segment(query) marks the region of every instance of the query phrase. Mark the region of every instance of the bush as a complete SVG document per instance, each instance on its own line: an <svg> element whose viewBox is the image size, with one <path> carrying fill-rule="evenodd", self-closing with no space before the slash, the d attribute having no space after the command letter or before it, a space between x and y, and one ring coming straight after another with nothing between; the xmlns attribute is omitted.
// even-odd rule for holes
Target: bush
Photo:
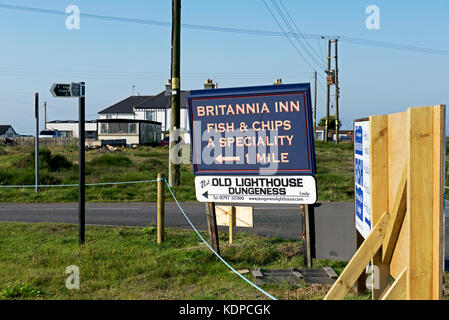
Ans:
<svg viewBox="0 0 449 320"><path fill-rule="evenodd" d="M0 169L0 184L2 185L6 185L10 184L11 179L12 177L12 173L8 170L1 168Z"/></svg>
<svg viewBox="0 0 449 320"><path fill-rule="evenodd" d="M168 169L168 160L164 159L163 160L156 158L151 158L149 159L144 161L139 164L139 169L143 171L153 171L158 172L163 171Z"/></svg>
<svg viewBox="0 0 449 320"><path fill-rule="evenodd" d="M57 155L50 157L47 161L48 169L51 171L57 171L70 169L72 167L72 163L65 158L65 156L61 155Z"/></svg>
<svg viewBox="0 0 449 320"><path fill-rule="evenodd" d="M132 161L128 158L126 156L118 155L111 155L105 154L93 159L88 163L92 166L103 166L124 167L131 167L132 165Z"/></svg>
<svg viewBox="0 0 449 320"><path fill-rule="evenodd" d="M53 172L70 169L74 165L69 161L68 161L66 157L62 155L52 155L51 151L47 148L39 149L39 168L43 169L47 169L48 171ZM34 168L35 164L35 151L33 150L29 156L20 159L15 163L15 167L20 168L25 168L30 169Z"/></svg>
<svg viewBox="0 0 449 320"><path fill-rule="evenodd" d="M30 297L34 297L41 294L41 291L38 290L34 288L27 284L21 284L23 285L18 285L10 286L2 290L0 295L5 297L8 298L19 298Z"/></svg>

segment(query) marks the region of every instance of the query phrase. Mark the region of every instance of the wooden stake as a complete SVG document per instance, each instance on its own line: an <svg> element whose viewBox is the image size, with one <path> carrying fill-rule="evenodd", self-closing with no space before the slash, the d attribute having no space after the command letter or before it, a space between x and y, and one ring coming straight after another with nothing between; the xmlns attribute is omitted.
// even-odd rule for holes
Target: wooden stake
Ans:
<svg viewBox="0 0 449 320"><path fill-rule="evenodd" d="M345 297L375 254L377 253L381 246L389 220L389 214L385 212L382 216L369 235L360 247L332 287L324 299L327 300L341 300Z"/></svg>
<svg viewBox="0 0 449 320"><path fill-rule="evenodd" d="M158 173L157 190L157 243L160 244L164 241L164 225L165 205L165 193L164 195L165 190L164 181L164 175L160 173Z"/></svg>
<svg viewBox="0 0 449 320"><path fill-rule="evenodd" d="M229 244L232 244L233 242L233 234L236 218L236 208L233 206L231 206L231 210L229 212Z"/></svg>
<svg viewBox="0 0 449 320"><path fill-rule="evenodd" d="M407 186L407 209L409 213L410 224L409 245L410 250L408 280L408 296L410 300L428 300L433 298L433 289L432 285L433 277L432 271L433 265L433 182L433 160L434 146L433 131L434 113L433 108L412 108L408 109L408 131L409 141L408 145L407 166L408 173Z"/></svg>
<svg viewBox="0 0 449 320"><path fill-rule="evenodd" d="M384 178L389 176L388 167L388 130L388 116L377 116L369 118L370 126L370 160L371 200L371 222L374 227L381 217L380 214L384 212L389 212L389 205L388 196L389 190L388 179ZM382 263L382 250L379 250L374 256L371 263L375 267L374 271L375 273L373 279L376 279L376 285L372 287L372 300L378 300L390 283L390 265Z"/></svg>
<svg viewBox="0 0 449 320"><path fill-rule="evenodd" d="M218 231L216 220L215 203L213 202L210 202L206 203L206 212L208 225L209 241L212 247L217 254L220 254L219 248L219 244Z"/></svg>
<svg viewBox="0 0 449 320"><path fill-rule="evenodd" d="M391 215L390 222L387 229L385 239L384 237L383 245L382 260L384 264L390 264L391 260L399 235L406 212L407 192L407 171L405 167L405 169L398 190Z"/></svg>
<svg viewBox="0 0 449 320"><path fill-rule="evenodd" d="M390 288L389 288L381 299L382 300L406 300L407 298L407 268L405 268Z"/></svg>

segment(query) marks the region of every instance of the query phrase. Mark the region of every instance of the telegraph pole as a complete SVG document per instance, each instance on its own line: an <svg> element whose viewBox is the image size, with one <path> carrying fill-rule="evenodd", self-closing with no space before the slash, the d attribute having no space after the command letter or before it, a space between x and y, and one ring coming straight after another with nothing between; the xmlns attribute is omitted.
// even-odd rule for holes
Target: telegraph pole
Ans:
<svg viewBox="0 0 449 320"><path fill-rule="evenodd" d="M45 100L44 105L44 128L46 131L47 127L47 104Z"/></svg>
<svg viewBox="0 0 449 320"><path fill-rule="evenodd" d="M180 125L180 24L181 0L172 0L172 28L171 67L171 108L170 131L169 154L169 184L172 188L179 184L180 174L180 160L179 149L177 145L180 141L180 131L179 133Z"/></svg>
<svg viewBox="0 0 449 320"><path fill-rule="evenodd" d="M336 118L336 142L338 145L339 141L339 90L338 69L338 39L336 38L334 44L335 42L335 98Z"/></svg>
<svg viewBox="0 0 449 320"><path fill-rule="evenodd" d="M330 97L330 83L328 79L327 81L327 91L326 108L326 112L325 131L325 142L328 142L329 126L329 117ZM326 72L329 78L331 71L331 40L329 40L328 45L328 68Z"/></svg>
<svg viewBox="0 0 449 320"><path fill-rule="evenodd" d="M313 114L314 120L313 118L314 130L314 140L316 136L316 124L317 106L317 71L315 71L314 74L314 109Z"/></svg>
<svg viewBox="0 0 449 320"><path fill-rule="evenodd" d="M34 104L35 110L35 136L35 186L35 192L38 193L39 191L39 94L37 91L34 96L35 100Z"/></svg>

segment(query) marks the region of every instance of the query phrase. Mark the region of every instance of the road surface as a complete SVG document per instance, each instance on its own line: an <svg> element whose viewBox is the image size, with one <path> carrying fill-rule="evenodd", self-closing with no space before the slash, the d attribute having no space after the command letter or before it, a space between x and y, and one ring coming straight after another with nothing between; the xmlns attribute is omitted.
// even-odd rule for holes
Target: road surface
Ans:
<svg viewBox="0 0 449 320"><path fill-rule="evenodd" d="M353 207L353 203L320 203L315 209L316 250L318 258L341 260L349 260L355 251L355 241ZM245 231L268 237L278 236L284 239L300 240L303 232L302 218L299 212L299 206L293 205L283 205L255 204L254 209L254 228L236 228L236 232ZM86 203L86 225L135 226L156 225L157 221L156 203ZM35 222L78 223L78 203L45 203L23 204L0 203L0 221L7 222ZM207 224L204 204L196 202L183 202L182 206L187 215L196 228L202 231L207 231ZM165 223L167 227L173 227L185 229L191 229L190 225L180 211L175 203L167 201L165 209ZM445 231L449 235L449 219L446 219ZM445 240L445 248L449 248L449 236ZM227 231L227 227L219 227L219 230ZM447 207L449 202L445 202Z"/></svg>

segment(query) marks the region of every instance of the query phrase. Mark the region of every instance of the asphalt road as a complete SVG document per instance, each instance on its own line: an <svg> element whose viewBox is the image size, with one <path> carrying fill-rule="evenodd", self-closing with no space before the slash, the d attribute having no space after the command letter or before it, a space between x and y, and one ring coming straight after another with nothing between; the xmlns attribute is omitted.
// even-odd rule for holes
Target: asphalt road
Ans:
<svg viewBox="0 0 449 320"><path fill-rule="evenodd" d="M156 203L86 203L86 224L91 225L136 226L144 226L150 224L156 225L157 219L157 212ZM278 206L266 205L260 206L254 205L254 229L237 228L237 231L251 231L260 235L269 236L278 235L287 239L299 239L303 229L298 206ZM13 222L45 222L68 223L78 223L78 203L12 204L0 204L0 221ZM207 230L205 205L200 203L184 202L182 207L195 227L200 230ZM165 206L165 223L167 227L173 227L191 229L190 225L175 203L167 202Z"/></svg>
<svg viewBox="0 0 449 320"><path fill-rule="evenodd" d="M355 251L355 241L353 207L353 203L321 203L315 209L316 250L317 258L341 260L349 260ZM286 205L254 204L254 228L236 228L236 232L243 231L253 233L263 236L278 236L284 239L300 240L303 232L302 218L297 205ZM156 203L86 203L86 224L91 225L134 226L157 225L157 212ZM0 221L7 222L35 222L78 223L78 203L48 203L22 204L0 203ZM202 231L207 231L205 205L197 202L183 202L182 206L187 215L196 228ZM192 228L175 203L167 201L165 209L165 223L167 227L173 227L185 229ZM449 219L446 219L445 231L449 235ZM449 248L449 236L445 240L445 248ZM227 227L219 227L219 230L227 231ZM449 256L446 250L445 257ZM449 202L445 202L448 208Z"/></svg>

